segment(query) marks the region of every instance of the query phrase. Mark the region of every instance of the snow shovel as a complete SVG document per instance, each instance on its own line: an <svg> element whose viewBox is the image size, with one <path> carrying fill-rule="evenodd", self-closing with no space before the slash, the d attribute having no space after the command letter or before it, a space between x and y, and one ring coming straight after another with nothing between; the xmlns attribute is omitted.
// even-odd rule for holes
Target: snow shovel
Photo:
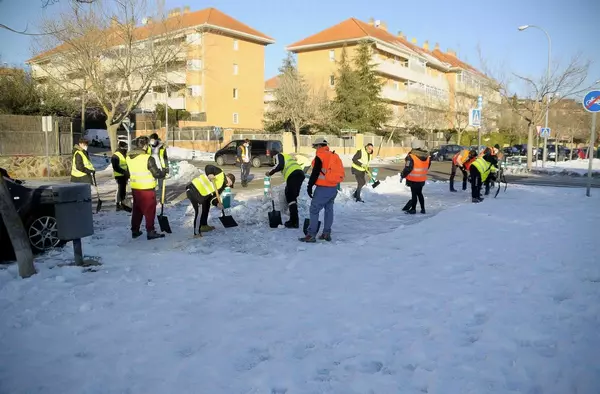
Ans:
<svg viewBox="0 0 600 394"><path fill-rule="evenodd" d="M372 185L372 188L375 188L380 185L380 181L375 179L371 173L367 170L366 171L367 173L374 182Z"/></svg>
<svg viewBox="0 0 600 394"><path fill-rule="evenodd" d="M308 235L308 229L310 225L310 219L308 218L307 217L304 221L303 227L303 231L305 235ZM319 230L321 225L321 221L318 221L317 228L317 233Z"/></svg>
<svg viewBox="0 0 600 394"><path fill-rule="evenodd" d="M225 211L223 207L221 217L219 217L219 219L225 228L229 228L238 226L237 222L235 221L233 217L229 215L225 215ZM213 183L218 201L222 204L222 201L220 197L218 189L215 182L213 180Z"/></svg>
<svg viewBox="0 0 600 394"><path fill-rule="evenodd" d="M161 231L164 232L171 234L172 232L168 218L164 214L165 193L166 189L166 180L163 179L162 185L161 200L161 211L159 215L157 217L159 225Z"/></svg>
<svg viewBox="0 0 600 394"><path fill-rule="evenodd" d="M276 211L275 208L274 200L272 198L272 211L268 212L268 214L269 224L270 228L277 228L278 226L283 224L282 222L281 213L280 211Z"/></svg>
<svg viewBox="0 0 600 394"><path fill-rule="evenodd" d="M96 213L98 213L101 209L103 202L100 198L99 192L95 176L95 172L92 176L97 197Z"/></svg>

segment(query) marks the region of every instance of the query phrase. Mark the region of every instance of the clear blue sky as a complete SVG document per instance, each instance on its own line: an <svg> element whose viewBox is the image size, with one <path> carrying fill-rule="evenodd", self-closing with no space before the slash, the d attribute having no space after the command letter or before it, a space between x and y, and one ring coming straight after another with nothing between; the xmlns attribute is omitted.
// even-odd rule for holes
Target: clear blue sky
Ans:
<svg viewBox="0 0 600 394"><path fill-rule="evenodd" d="M285 53L285 46L353 16L365 21L372 17L386 22L391 32L403 31L409 38L416 37L420 46L427 39L432 45L438 42L443 50L450 48L458 51L459 57L477 67L480 65L476 46L480 45L487 60L494 67L502 67L523 75L538 76L545 72L547 57L547 42L543 32L532 29L518 33L517 26L525 24L538 24L548 31L553 41L553 61L565 62L578 51L593 62L588 79L590 84L600 78L600 38L598 34L600 19L600 3L596 0L520 0L486 1L464 0L460 1L434 0L425 1L369 0L326 1L320 0L285 1L281 0L214 0L210 2L196 2L180 0L166 0L167 9L189 5L194 10L212 6L276 39L276 43L267 47L265 79L275 75ZM56 13L61 5L53 5L43 12L40 0L0 0L0 22L20 30L27 25L32 32L43 13ZM20 65L31 56L31 38L0 30L0 55L3 62Z"/></svg>

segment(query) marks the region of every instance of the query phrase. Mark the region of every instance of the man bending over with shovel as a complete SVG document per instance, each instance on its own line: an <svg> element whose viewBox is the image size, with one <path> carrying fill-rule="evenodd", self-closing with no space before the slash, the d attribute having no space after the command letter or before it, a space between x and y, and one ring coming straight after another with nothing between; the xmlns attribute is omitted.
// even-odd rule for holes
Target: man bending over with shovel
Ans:
<svg viewBox="0 0 600 394"><path fill-rule="evenodd" d="M289 154L283 154L271 149L271 156L275 158L275 166L265 174L270 177L277 172L281 171L286 183L285 192L286 201L288 204L290 215L290 220L284 223L285 228L299 228L299 219L297 201L305 177L303 169L299 163Z"/></svg>
<svg viewBox="0 0 600 394"><path fill-rule="evenodd" d="M194 211L194 237L201 237L202 232L212 231L215 227L208 225L207 223L210 206L211 204L223 210L223 206L217 197L217 190L219 195L228 187L233 188L235 181L235 176L230 173L225 175L222 169L213 165L206 165L204 173L193 179L191 183L186 186L186 195L192 204ZM200 217L200 223L197 222L200 207L202 209ZM215 184L217 188L215 191Z"/></svg>
<svg viewBox="0 0 600 394"><path fill-rule="evenodd" d="M155 189L157 185L156 179L164 179L166 174L164 169L158 168L154 157L147 153L149 141L147 137L144 136L137 139L137 147L127 154L126 161L130 175L130 184L132 191L133 200L131 224L132 238L138 238L142 233L140 229L142 218L145 218L145 224L147 232L147 239L150 240L166 237L164 234L155 232L154 222L156 214L156 194Z"/></svg>

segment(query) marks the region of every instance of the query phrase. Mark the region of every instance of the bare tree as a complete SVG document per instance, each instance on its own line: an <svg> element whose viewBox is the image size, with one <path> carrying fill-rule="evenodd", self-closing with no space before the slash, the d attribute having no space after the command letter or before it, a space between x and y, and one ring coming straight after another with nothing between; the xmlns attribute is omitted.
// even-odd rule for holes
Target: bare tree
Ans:
<svg viewBox="0 0 600 394"><path fill-rule="evenodd" d="M157 20L142 26L138 25L142 19L150 15L145 0L118 0L107 3L97 0L85 8L77 4L56 18L45 20L41 29L48 34L38 40L39 54L31 62L35 77L45 77L64 89L66 94L85 96L98 103L106 117L106 124L113 151L117 146L117 129L125 117L139 105L150 88L165 75L169 64L175 62L184 49L185 37L181 30L181 19L177 16Z"/></svg>
<svg viewBox="0 0 600 394"><path fill-rule="evenodd" d="M501 71L492 70L479 49L479 54L482 68L487 75L493 78L501 95L511 107L511 109L526 122L528 130L527 164L528 169L532 169L533 159L534 130L536 125L541 124L545 114L546 102L551 109L565 98L574 96L584 91L584 86L591 61L582 59L581 55L574 55L564 66L559 63L555 63L551 70L549 79L545 74L539 77L527 76ZM520 100L511 100L515 96L513 89L517 86L522 87L525 93ZM501 67L497 70L505 70L505 67Z"/></svg>
<svg viewBox="0 0 600 394"><path fill-rule="evenodd" d="M447 125L446 114L444 110L448 105L443 97L426 94L419 97L415 104L410 104L407 110L407 126L418 133L420 138L424 135L427 141L431 141L436 131L446 129Z"/></svg>
<svg viewBox="0 0 600 394"><path fill-rule="evenodd" d="M294 130L296 142L295 149L297 154L300 140L300 130L313 126L324 125L331 119L331 106L329 101L325 92L315 92L310 89L303 77L299 74L291 56L284 61L279 81L279 85L273 92L274 100L271 104L270 109L265 114L265 125L280 124L289 123Z"/></svg>
<svg viewBox="0 0 600 394"><path fill-rule="evenodd" d="M23 279L35 275L36 271L33 262L33 256L29 240L23 224L16 210L11 196L3 176L0 174L0 216L6 228L17 259L19 274Z"/></svg>
<svg viewBox="0 0 600 394"><path fill-rule="evenodd" d="M469 110L476 107L476 99L460 93L455 90L449 92L449 100L441 103L443 110L444 119L447 124L447 131L445 132L446 142L448 143L453 135L456 135L457 144L460 145L463 133L469 128Z"/></svg>

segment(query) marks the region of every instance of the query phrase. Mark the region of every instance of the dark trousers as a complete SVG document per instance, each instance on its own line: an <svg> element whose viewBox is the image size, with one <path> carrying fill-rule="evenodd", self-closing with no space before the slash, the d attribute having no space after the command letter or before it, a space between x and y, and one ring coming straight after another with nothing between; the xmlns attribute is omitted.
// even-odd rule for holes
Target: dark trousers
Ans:
<svg viewBox="0 0 600 394"><path fill-rule="evenodd" d="M300 193L303 182L304 182L305 176L304 172L301 170L296 170L291 173L286 181L285 193L286 201L288 205L290 213L290 222L294 224L298 224L299 222L297 199Z"/></svg>
<svg viewBox="0 0 600 394"><path fill-rule="evenodd" d="M481 175L478 169L473 165L470 168L471 185L472 193L472 198L477 199L479 199L481 194L482 180Z"/></svg>
<svg viewBox="0 0 600 394"><path fill-rule="evenodd" d="M422 191L425 184L425 182L411 182L410 186L411 192L411 208L412 210L416 210L417 203L417 199L420 205L422 210L426 209L425 208L424 203L424 197Z"/></svg>
<svg viewBox="0 0 600 394"><path fill-rule="evenodd" d="M249 161L248 163L242 162L241 165L241 181L247 184L250 173L251 164Z"/></svg>
<svg viewBox="0 0 600 394"><path fill-rule="evenodd" d="M450 190L454 190L454 178L455 178L458 166L453 162L451 169L450 179L449 180L450 186ZM466 190L467 186L467 182L468 176L467 171L462 167L460 167L463 176L462 185L462 190Z"/></svg>
<svg viewBox="0 0 600 394"><path fill-rule="evenodd" d="M115 177L116 182L117 182L116 205L118 206L123 203L126 199L126 190L127 186L128 178L124 176L120 177Z"/></svg>
<svg viewBox="0 0 600 394"><path fill-rule="evenodd" d="M131 231L139 231L143 217L145 220L145 225L147 232L151 232L155 230L154 226L154 222L156 214L156 194L154 189L146 190L138 190L132 189L133 203L132 209L131 226Z"/></svg>
<svg viewBox="0 0 600 394"><path fill-rule="evenodd" d="M186 194L191 203L194 210L194 222L193 227L194 231L194 235L201 234L201 230L200 230L203 225L207 225L207 222L210 208L210 204L211 196L202 196L198 191L193 185L189 185L186 190ZM200 220L198 224L198 218L200 212ZM198 229L196 233L196 228Z"/></svg>
<svg viewBox="0 0 600 394"><path fill-rule="evenodd" d="M354 174L357 182L357 188L354 194L355 199L360 200L361 198L360 194L362 189L366 184L366 172L360 171L355 170Z"/></svg>

